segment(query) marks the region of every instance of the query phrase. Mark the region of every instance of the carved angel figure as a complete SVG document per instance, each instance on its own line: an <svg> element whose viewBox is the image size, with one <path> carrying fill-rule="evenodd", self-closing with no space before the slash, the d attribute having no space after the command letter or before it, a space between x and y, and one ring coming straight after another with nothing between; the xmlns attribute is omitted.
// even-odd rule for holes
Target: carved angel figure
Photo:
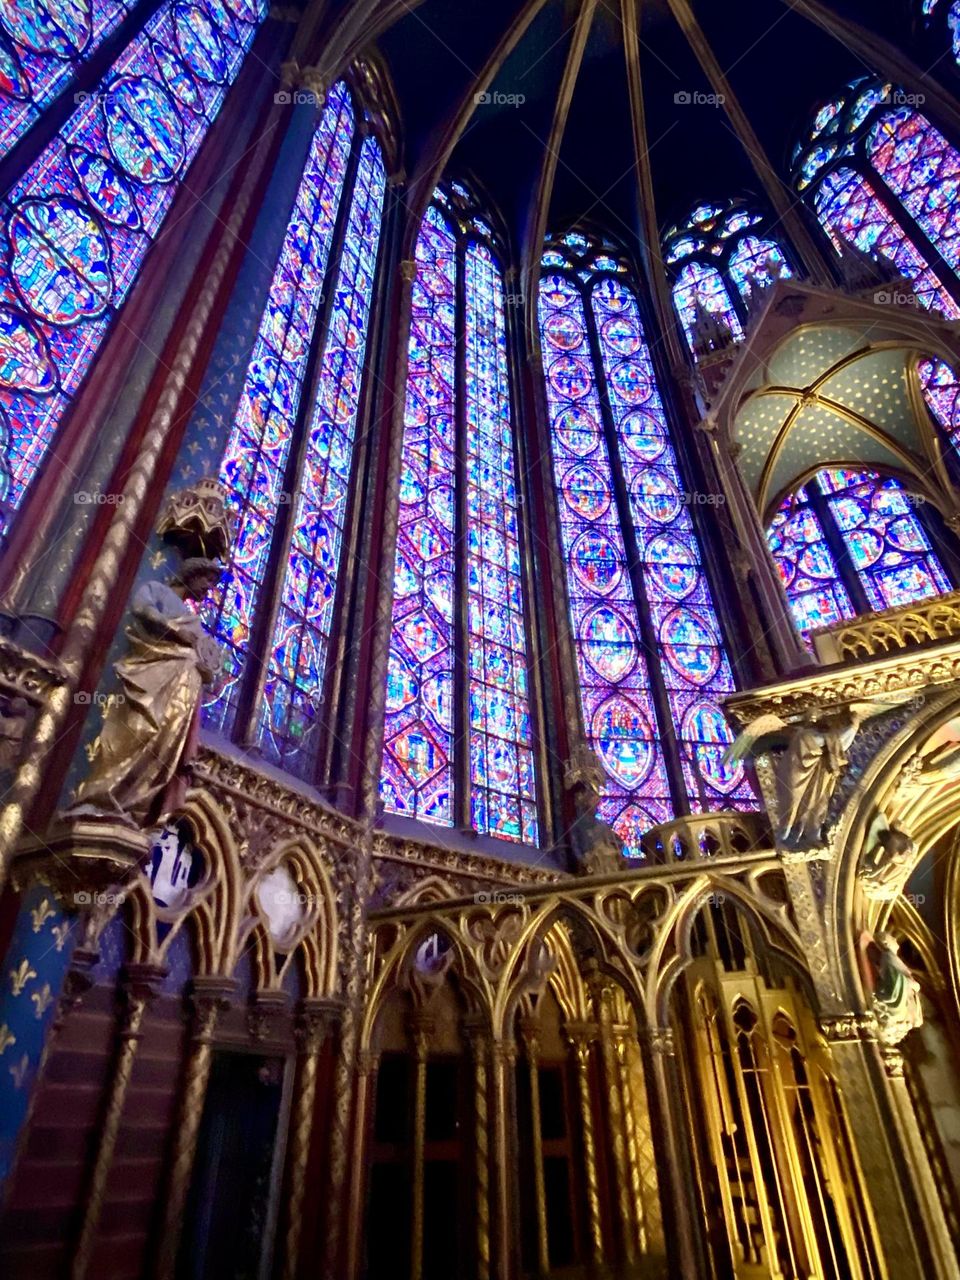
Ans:
<svg viewBox="0 0 960 1280"><path fill-rule="evenodd" d="M777 840L784 846L794 849L811 849L822 844L830 802L837 784L848 762L847 754L864 719L890 711L898 701L887 698L876 702L855 702L833 713L810 712L800 721L790 724L774 714L760 716L739 736L726 753L725 762L758 756L771 751L780 752L775 767L778 815ZM904 701L911 695L905 692Z"/></svg>
<svg viewBox="0 0 960 1280"><path fill-rule="evenodd" d="M134 596L132 625L127 629L129 653L115 664L121 692L110 698L88 776L77 790L73 813L80 809L117 814L140 826L158 825L182 803L188 780L190 762L196 752L201 687L212 682L223 664L220 646L204 632L199 616L185 602L202 598L221 574L220 564L207 558L189 558L169 585L157 581L145 583Z"/></svg>

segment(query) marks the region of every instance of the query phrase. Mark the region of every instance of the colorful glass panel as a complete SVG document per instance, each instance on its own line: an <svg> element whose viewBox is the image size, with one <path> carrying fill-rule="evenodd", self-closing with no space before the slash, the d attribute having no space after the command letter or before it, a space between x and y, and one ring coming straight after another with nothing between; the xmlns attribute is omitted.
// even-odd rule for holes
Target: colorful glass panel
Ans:
<svg viewBox="0 0 960 1280"><path fill-rule="evenodd" d="M228 568L220 587L209 595L203 609L204 622L226 651L226 676L203 710L207 726L229 733L234 722L241 675L248 652L258 596L267 568L278 507L287 498L283 493L294 421L297 414L353 133L353 112L347 89L341 82L331 92L313 138L260 325L219 476L230 493L229 504L236 517L237 531Z"/></svg>
<svg viewBox="0 0 960 1280"><path fill-rule="evenodd" d="M85 61L89 59L135 6L136 0L0 0L0 156L4 156L38 119L42 111L70 82Z"/></svg>
<svg viewBox="0 0 960 1280"><path fill-rule="evenodd" d="M728 270L745 303L749 304L756 290L764 290L781 278L786 279L792 275L783 253L778 244L770 239L747 236L740 240L729 260Z"/></svg>
<svg viewBox="0 0 960 1280"><path fill-rule="evenodd" d="M686 264L679 273L673 289L674 302L690 346L693 350L699 310L704 310L714 315L728 328L735 339L740 340L743 335L742 327L729 295L721 273L717 268L694 261Z"/></svg>
<svg viewBox="0 0 960 1280"><path fill-rule="evenodd" d="M588 337L584 304L578 287L561 275L545 275L540 284L539 314L561 537L568 570L568 598L580 680L580 693L586 737L600 759L607 777L598 813L617 830L630 853L639 856L643 831L674 816L624 540L616 508L612 467L603 432L600 399ZM659 447L658 433L653 433L649 447ZM656 506L662 499L654 492L649 500Z"/></svg>
<svg viewBox="0 0 960 1280"><path fill-rule="evenodd" d="M0 235L0 259L6 264L0 285L0 412L4 445L0 469L0 532L4 532L47 453L56 429L84 379L161 226L185 174L241 65L259 21L232 17L225 11L169 2L163 4L115 62L95 93L86 98L5 198ZM183 97L189 85L190 107Z"/></svg>
<svg viewBox="0 0 960 1280"><path fill-rule="evenodd" d="M806 490L801 489L783 501L767 531L768 542L786 591L798 631L804 634L828 627L855 616L856 611L844 586L817 514L807 504Z"/></svg>
<svg viewBox="0 0 960 1280"><path fill-rule="evenodd" d="M387 685L387 705L380 793L387 811L446 825L453 824L452 800L455 552L456 508L455 479L456 425L456 237L441 211L431 204L422 223L416 249L417 275L413 285L405 401L399 522L394 584L393 621Z"/></svg>
<svg viewBox="0 0 960 1280"><path fill-rule="evenodd" d="M960 309L871 184L861 173L849 168L841 168L829 174L817 190L815 201L817 214L840 252L842 240L875 257L883 257L893 263L901 274L912 282L917 298L925 307L938 310L951 319L960 318Z"/></svg>
<svg viewBox="0 0 960 1280"><path fill-rule="evenodd" d="M822 493L829 495L829 506L872 608L877 611L897 607L951 590L951 585L912 509L911 498L895 478L882 479L874 473L837 469L818 472L817 483Z"/></svg>
<svg viewBox="0 0 960 1280"><path fill-rule="evenodd" d="M465 375L466 427L467 585L471 806L473 830L490 835L537 844L536 791L528 685L522 573L503 283L501 272L488 248L470 241L465 252Z"/></svg>
<svg viewBox="0 0 960 1280"><path fill-rule="evenodd" d="M942 427L956 450L960 453L960 381L952 368L944 362L933 357L918 361L917 374L924 398L936 422Z"/></svg>
<svg viewBox="0 0 960 1280"><path fill-rule="evenodd" d="M335 301L319 369L292 532L292 539L272 641L257 733L258 744L267 759L303 777L312 777L317 759L317 733L349 495L355 430L360 402L385 188L385 170L378 140L370 136L362 144L334 295Z"/></svg>
<svg viewBox="0 0 960 1280"><path fill-rule="evenodd" d="M960 269L960 155L926 118L910 108L904 108L884 115L870 130L866 144L868 156L877 172L954 270Z"/></svg>
<svg viewBox="0 0 960 1280"><path fill-rule="evenodd" d="M661 673L671 708L689 802L695 811L756 805L741 764L724 765L723 758L734 737L718 701L736 690L732 671L721 641L719 625L690 512L690 496L683 487L634 293L621 282L608 279L596 284L590 297L602 354L608 397L620 448L620 458L641 565L646 606L657 636Z"/></svg>

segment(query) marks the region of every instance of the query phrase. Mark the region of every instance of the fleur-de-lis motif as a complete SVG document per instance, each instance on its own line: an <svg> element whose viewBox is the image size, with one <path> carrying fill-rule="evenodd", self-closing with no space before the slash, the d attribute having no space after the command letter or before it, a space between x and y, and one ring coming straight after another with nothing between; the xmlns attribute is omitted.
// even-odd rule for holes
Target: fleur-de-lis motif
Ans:
<svg viewBox="0 0 960 1280"><path fill-rule="evenodd" d="M27 982L37 976L28 959L24 957L17 968L10 970L11 990L15 997L20 995L23 991Z"/></svg>
<svg viewBox="0 0 960 1280"><path fill-rule="evenodd" d="M27 1054L23 1054L19 1062L10 1066L9 1070L14 1082L15 1089L19 1090L23 1087L29 1068L29 1059Z"/></svg>
<svg viewBox="0 0 960 1280"><path fill-rule="evenodd" d="M70 931L70 925L68 921L64 921L52 927L52 932L55 942L55 948L58 953L62 951Z"/></svg>
<svg viewBox="0 0 960 1280"><path fill-rule="evenodd" d="M16 1042L16 1037L9 1029L5 1022L0 1025L0 1056L5 1052L7 1048L13 1046Z"/></svg>
<svg viewBox="0 0 960 1280"><path fill-rule="evenodd" d="M42 929L45 922L56 913L48 898L45 897L37 907L31 909L32 927L34 933L39 933Z"/></svg>
<svg viewBox="0 0 960 1280"><path fill-rule="evenodd" d="M37 1019L41 1019L53 1000L53 997L49 983L45 983L40 991L31 993L31 1000L35 1003L36 1009L35 1015Z"/></svg>

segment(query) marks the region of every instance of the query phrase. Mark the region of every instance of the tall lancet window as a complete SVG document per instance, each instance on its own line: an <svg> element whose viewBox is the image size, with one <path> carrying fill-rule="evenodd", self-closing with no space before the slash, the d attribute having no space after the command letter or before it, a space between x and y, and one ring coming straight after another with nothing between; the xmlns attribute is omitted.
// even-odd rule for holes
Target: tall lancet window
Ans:
<svg viewBox="0 0 960 1280"><path fill-rule="evenodd" d="M631 853L639 854L642 834L651 826L690 811L755 807L755 798L740 765L727 766L722 758L733 736L719 704L735 687L690 508L702 495L690 492L681 477L629 273L614 248L575 232L549 244L543 259L539 317L561 538L567 566L567 598L576 651L585 732L607 774L600 814L617 829Z"/></svg>
<svg viewBox="0 0 960 1280"><path fill-rule="evenodd" d="M808 134L793 154L797 187L808 194L819 218L839 253L845 245L888 263L911 284L921 304L952 319L960 318L960 278L960 206L956 198L960 167L960 155L896 86L865 78L852 84L843 95L819 108Z"/></svg>
<svg viewBox="0 0 960 1280"><path fill-rule="evenodd" d="M315 776L328 664L353 467L354 441L368 378L365 373L386 183L384 160L377 137L359 129L359 111L345 83L332 88L316 128L254 346L220 472L237 519L238 532L223 583L204 605L204 621L228 652L227 677L203 710L206 725L255 743L266 759L308 780Z"/></svg>
<svg viewBox="0 0 960 1280"><path fill-rule="evenodd" d="M804 634L864 613L898 607L951 590L952 585L903 485L895 478L867 470L832 468L819 471L811 480L782 500L768 529L768 541L784 583L798 629Z"/></svg>
<svg viewBox="0 0 960 1280"><path fill-rule="evenodd" d="M664 240L664 260L672 274L674 303L690 347L695 351L741 339L750 310L777 279L793 275L784 252L767 227L765 217L742 200L732 200L698 205L684 222L671 227Z"/></svg>
<svg viewBox="0 0 960 1280"><path fill-rule="evenodd" d="M381 795L388 811L515 841L538 843L537 797L530 698L515 413L512 401L506 314L507 291L494 234L465 187L456 182L435 192L417 241L405 400L402 470Z"/></svg>
<svg viewBox="0 0 960 1280"><path fill-rule="evenodd" d="M59 132L5 196L0 221L0 503L0 536L4 536L133 284L191 164L236 77L266 9L265 0L229 0L207 7L165 1L115 61L92 93L84 96ZM32 12L40 22L41 5L2 6L3 24L25 22ZM77 7L49 5L41 9L60 30Z"/></svg>

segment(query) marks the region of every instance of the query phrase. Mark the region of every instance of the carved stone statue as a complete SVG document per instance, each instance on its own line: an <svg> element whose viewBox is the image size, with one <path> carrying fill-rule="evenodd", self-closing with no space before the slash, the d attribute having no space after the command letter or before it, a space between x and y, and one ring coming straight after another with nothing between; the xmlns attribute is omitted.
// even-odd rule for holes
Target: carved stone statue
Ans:
<svg viewBox="0 0 960 1280"><path fill-rule="evenodd" d="M133 599L133 622L127 632L129 653L115 664L121 690L109 700L88 776L78 789L71 813L94 812L118 815L137 826L158 825L182 803L189 776L189 764L196 752L200 694L203 686L212 682L222 666L221 647L204 632L199 616L186 602L201 600L220 575L221 565L207 558L196 557L186 560L169 585L155 581L144 584Z"/></svg>
<svg viewBox="0 0 960 1280"><path fill-rule="evenodd" d="M878 832L874 843L864 856L859 872L859 877L867 897L879 900L889 900L899 894L904 870L912 861L915 848L913 839L894 824Z"/></svg>
<svg viewBox="0 0 960 1280"><path fill-rule="evenodd" d="M864 954L869 967L868 978L873 993L873 1012L877 1019L881 1041L888 1046L897 1045L909 1032L923 1025L923 1013L920 996L921 987L899 954L899 944L892 934L884 932L865 940Z"/></svg>
<svg viewBox="0 0 960 1280"><path fill-rule="evenodd" d="M571 831L571 844L580 869L587 875L617 870L623 865L623 841L612 827L597 816L605 774L595 753L585 744L581 744L565 766L564 783L573 796L576 815Z"/></svg>

